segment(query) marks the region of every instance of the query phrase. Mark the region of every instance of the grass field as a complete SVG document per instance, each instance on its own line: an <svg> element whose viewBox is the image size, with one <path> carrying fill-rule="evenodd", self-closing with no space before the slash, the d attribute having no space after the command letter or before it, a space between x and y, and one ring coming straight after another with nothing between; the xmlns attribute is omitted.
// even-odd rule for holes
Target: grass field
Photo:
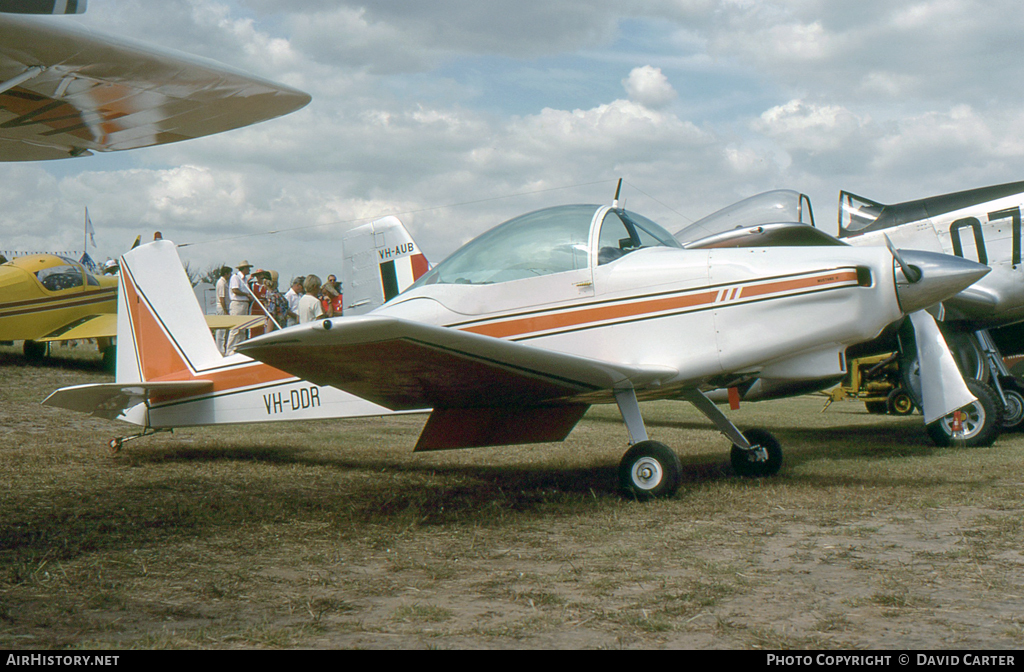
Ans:
<svg viewBox="0 0 1024 672"><path fill-rule="evenodd" d="M938 449L929 444L920 419L868 416L857 402L836 403L824 414L820 396L747 405L730 415L742 428L763 427L775 433L786 452L781 474L766 480L738 479L729 473L727 441L687 404L660 402L642 405L651 436L679 450L685 483L673 499L642 504L624 500L616 492L616 465L626 447L626 432L614 407L594 407L564 444L412 454L423 416L185 429L128 444L116 459L106 450L107 439L130 433L133 427L43 407L38 402L56 387L107 380L94 351L63 351L41 366L27 366L14 346L0 349L0 648L155 648L328 647L401 648L1020 648L1024 641L1024 435L1004 435L989 449Z"/></svg>

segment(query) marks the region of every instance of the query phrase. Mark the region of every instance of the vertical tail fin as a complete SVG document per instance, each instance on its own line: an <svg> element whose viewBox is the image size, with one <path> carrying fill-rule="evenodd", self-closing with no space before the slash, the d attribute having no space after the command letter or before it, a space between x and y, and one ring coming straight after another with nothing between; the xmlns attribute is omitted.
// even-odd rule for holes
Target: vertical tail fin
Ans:
<svg viewBox="0 0 1024 672"><path fill-rule="evenodd" d="M184 378L218 363L223 357L218 350L194 294L173 242L161 240L135 248L121 257L120 268L118 315L117 383L127 383Z"/></svg>
<svg viewBox="0 0 1024 672"><path fill-rule="evenodd" d="M348 231L343 237L343 249L344 263L343 269L344 315L359 315L373 310L403 291L429 269L429 263L399 219L392 215Z"/></svg>

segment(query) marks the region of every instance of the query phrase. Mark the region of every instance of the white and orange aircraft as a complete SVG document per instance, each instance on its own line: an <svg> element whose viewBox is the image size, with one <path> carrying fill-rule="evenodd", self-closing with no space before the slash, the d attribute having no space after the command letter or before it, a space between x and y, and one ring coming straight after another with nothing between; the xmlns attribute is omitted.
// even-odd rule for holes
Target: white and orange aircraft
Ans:
<svg viewBox="0 0 1024 672"><path fill-rule="evenodd" d="M826 247L686 250L659 225L618 206L577 205L548 208L512 219L471 241L387 303L365 315L327 319L274 332L242 343L237 354L224 358L217 352L170 241L153 242L122 256L116 382L59 389L43 402L142 425L144 434L180 426L429 411L416 451L564 440L592 403L617 403L632 445L619 464L622 490L640 499L672 495L679 486L681 467L677 455L665 445L648 439L638 401L679 398L695 404L733 443L731 460L736 473L755 476L774 474L782 465L782 449L772 435L756 428L743 433L703 394L702 389L731 386L758 376L799 379L832 377L845 371L847 347L876 337L886 326L910 313L924 325L932 318L921 310L959 291L989 271L976 262L934 253L906 252L899 264L886 248ZM944 414L975 401L958 377L959 385L947 385L940 395ZM952 360L940 336L933 345Z"/></svg>

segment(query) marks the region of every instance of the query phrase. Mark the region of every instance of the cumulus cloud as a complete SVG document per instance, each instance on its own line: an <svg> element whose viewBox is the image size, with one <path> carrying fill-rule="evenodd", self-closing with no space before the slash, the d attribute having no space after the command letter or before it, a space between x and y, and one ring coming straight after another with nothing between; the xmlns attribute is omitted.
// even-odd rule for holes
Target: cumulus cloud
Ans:
<svg viewBox="0 0 1024 672"><path fill-rule="evenodd" d="M648 108L655 110L665 108L677 98L676 92L660 69L648 65L642 67L634 68L630 73L629 77L622 82L630 99Z"/></svg>
<svg viewBox="0 0 1024 672"><path fill-rule="evenodd" d="M770 137L780 140L788 148L796 148L817 152L833 150L841 147L848 138L862 129L867 122L843 107L835 105L818 105L799 100L791 100L785 104L768 109L753 123L753 127Z"/></svg>
<svg viewBox="0 0 1024 672"><path fill-rule="evenodd" d="M87 205L107 254L151 229L196 245L182 249L195 267L235 258L239 250L286 274L338 271L341 233L364 218L399 212L435 261L471 236L522 211L563 202L606 202L620 176L658 198L649 202L633 191L630 205L675 229L722 206L768 188L795 188L810 193L824 222L840 188L892 201L1022 178L1024 166L1024 125L1015 73L1024 51L1024 17L1009 0L926 0L910 5L873 0L855 3L724 0L524 0L481 3L475 1L193 0L94 0L82 20L98 29L205 56L310 91L314 100L306 109L278 120L195 141L60 164L0 164L1 244L81 245L81 211Z"/></svg>

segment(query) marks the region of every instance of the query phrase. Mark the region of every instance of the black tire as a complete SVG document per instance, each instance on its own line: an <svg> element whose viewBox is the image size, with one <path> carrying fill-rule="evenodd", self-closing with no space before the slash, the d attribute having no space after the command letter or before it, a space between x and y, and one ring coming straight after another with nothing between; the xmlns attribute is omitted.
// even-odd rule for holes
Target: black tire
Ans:
<svg viewBox="0 0 1024 672"><path fill-rule="evenodd" d="M102 354L102 363L104 371L111 373L116 373L116 345L110 345L103 349Z"/></svg>
<svg viewBox="0 0 1024 672"><path fill-rule="evenodd" d="M968 389L979 400L962 409L965 416L963 421L964 429L963 438L955 440L957 444L967 447L983 447L992 445L1002 429L1003 410L995 391L987 385L972 379L965 378ZM927 425L927 432L937 446L946 447L954 444L953 431L953 414Z"/></svg>
<svg viewBox="0 0 1024 672"><path fill-rule="evenodd" d="M768 458L766 461L757 461L752 452L745 450L734 444L730 453L730 458L733 470L737 475L747 477L762 477L774 475L781 468L783 460L783 453L780 445L773 435L763 429L751 429L742 433L752 446L761 446L766 450Z"/></svg>
<svg viewBox="0 0 1024 672"><path fill-rule="evenodd" d="M887 414L888 409L885 401L866 401L865 404L866 409L869 414Z"/></svg>
<svg viewBox="0 0 1024 672"><path fill-rule="evenodd" d="M682 467L678 456L666 445L655 441L647 440L633 445L625 454L620 462L619 471L620 487L625 497L642 501L674 496L680 484Z"/></svg>
<svg viewBox="0 0 1024 672"><path fill-rule="evenodd" d="M902 416L912 414L916 408L913 399L910 394L901 388L895 388L889 394L887 398L886 405L888 412L894 415Z"/></svg>
<svg viewBox="0 0 1024 672"><path fill-rule="evenodd" d="M30 340L25 340L23 346L23 351L26 358L31 361L39 361L46 357L49 353L49 342L38 342Z"/></svg>
<svg viewBox="0 0 1024 672"><path fill-rule="evenodd" d="M1003 386L1003 395L1006 400L1003 411L1002 431L1016 431L1024 427L1024 394L1022 394L1021 387L1015 382L1008 378L1002 378L1001 382Z"/></svg>

